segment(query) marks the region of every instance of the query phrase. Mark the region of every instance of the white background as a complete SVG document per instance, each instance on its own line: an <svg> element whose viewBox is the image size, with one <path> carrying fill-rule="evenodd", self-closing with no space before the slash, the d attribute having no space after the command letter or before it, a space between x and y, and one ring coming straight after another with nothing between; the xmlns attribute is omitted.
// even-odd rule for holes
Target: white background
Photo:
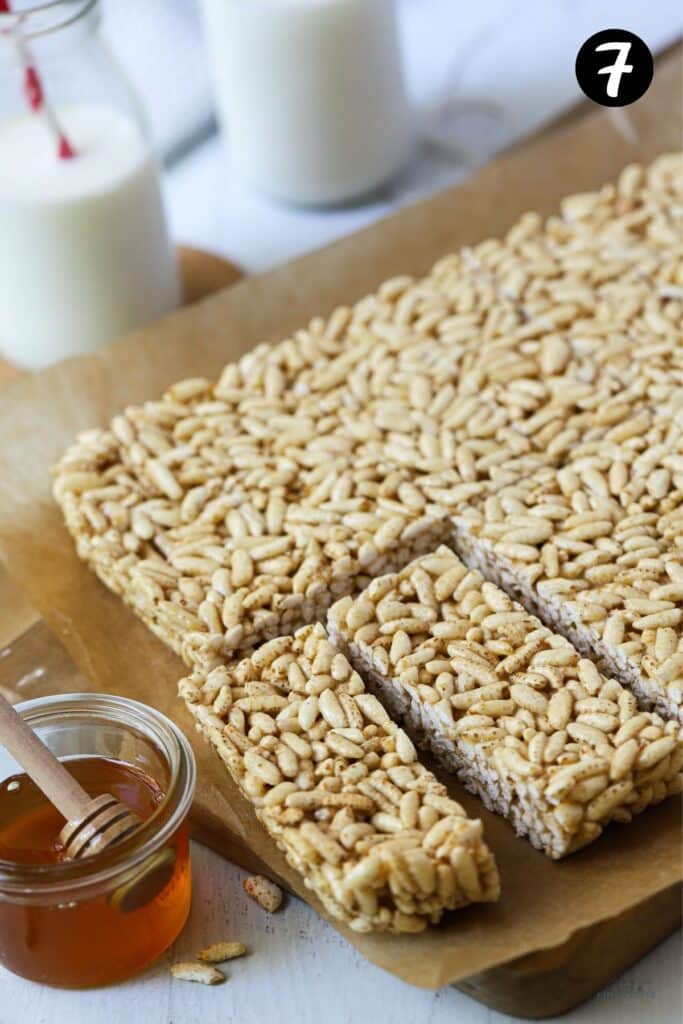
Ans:
<svg viewBox="0 0 683 1024"><path fill-rule="evenodd" d="M682 28L680 3L666 0L402 0L402 24L411 91L422 114L423 136L433 136L440 115L448 101L485 101L500 110L500 119L457 119L446 134L454 145L465 147L467 159L425 142L404 175L371 204L333 212L288 210L254 194L232 174L228 147L213 137L173 166L164 180L174 238L227 255L251 271L264 269L354 230L427 193L457 182L494 152L542 124L579 98L573 74L574 55L588 34L615 25L638 32L655 51L673 40ZM500 1024L509 1019L450 989L435 993L410 988L368 964L307 906L293 899L272 919L241 893L242 872L206 850L194 846L196 892L190 925L166 959L139 978L99 992L60 992L25 982L0 970L0 1024L319 1024L446 1024ZM190 2L172 0L165 11L159 0L125 0L132 34L121 17L124 0L108 0L113 34L132 73L147 95L165 145L192 117L200 124L210 116L201 52ZM674 936L584 1007L563 1018L568 1022L616 1024L679 1024L683 1014L680 936ZM223 938L246 941L253 954L228 966L228 983L211 989L170 980L167 969L172 960L192 957L201 946ZM193 76L184 96L179 75L171 86L159 87L163 74L178 65L172 47L192 47L183 57ZM150 45L144 32L155 33L158 46Z"/></svg>

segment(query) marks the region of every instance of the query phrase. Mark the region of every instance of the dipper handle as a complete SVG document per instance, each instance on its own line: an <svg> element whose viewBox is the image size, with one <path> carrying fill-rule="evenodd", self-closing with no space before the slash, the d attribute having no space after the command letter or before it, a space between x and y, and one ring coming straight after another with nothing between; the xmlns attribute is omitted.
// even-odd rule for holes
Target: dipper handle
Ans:
<svg viewBox="0 0 683 1024"><path fill-rule="evenodd" d="M92 799L4 697L0 696L0 742L20 765L67 821L81 816Z"/></svg>
<svg viewBox="0 0 683 1024"><path fill-rule="evenodd" d="M139 819L123 804L110 795L104 794L92 799L4 697L0 694L0 741L67 822L59 837L68 858L75 859L98 852L127 835L140 824Z"/></svg>

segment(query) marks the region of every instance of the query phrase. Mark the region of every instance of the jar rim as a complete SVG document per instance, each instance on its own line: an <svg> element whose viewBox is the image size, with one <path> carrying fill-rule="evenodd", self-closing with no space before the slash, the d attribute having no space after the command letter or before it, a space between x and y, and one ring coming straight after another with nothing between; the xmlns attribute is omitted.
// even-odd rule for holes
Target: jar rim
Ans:
<svg viewBox="0 0 683 1024"><path fill-rule="evenodd" d="M36 4L14 11L0 13L0 26L8 23L10 32L19 31L24 40L34 39L63 30L87 16L99 4L100 0L49 0ZM37 20L46 16L57 19L41 26ZM0 32L8 30L0 28Z"/></svg>
<svg viewBox="0 0 683 1024"><path fill-rule="evenodd" d="M153 742L169 765L170 779L162 801L145 822L127 838L95 856L78 861L64 861L56 864L28 865L0 860L0 897L42 897L64 893L75 896L82 890L102 887L123 873L127 873L169 841L187 816L194 794L196 779L196 768L194 755L187 739L178 727L162 713L144 703L115 695L91 693L69 693L36 698L17 704L15 708L27 722L37 724L83 714L102 715L124 727L138 728Z"/></svg>

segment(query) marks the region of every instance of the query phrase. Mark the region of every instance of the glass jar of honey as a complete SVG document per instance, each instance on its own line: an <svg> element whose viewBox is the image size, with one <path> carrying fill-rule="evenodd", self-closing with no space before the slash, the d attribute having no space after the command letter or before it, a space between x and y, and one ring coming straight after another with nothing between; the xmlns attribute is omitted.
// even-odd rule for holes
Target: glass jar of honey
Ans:
<svg viewBox="0 0 683 1024"><path fill-rule="evenodd" d="M136 973L160 955L176 938L190 913L191 885L187 816L194 792L195 768L193 753L182 733L163 715L140 703L119 697L88 694L53 695L16 705L21 716L93 797L108 792L129 806L142 820L141 826L125 839L101 853L78 861L63 860L57 839L64 820L0 746L0 964L18 974L53 986L86 987L110 983Z"/></svg>

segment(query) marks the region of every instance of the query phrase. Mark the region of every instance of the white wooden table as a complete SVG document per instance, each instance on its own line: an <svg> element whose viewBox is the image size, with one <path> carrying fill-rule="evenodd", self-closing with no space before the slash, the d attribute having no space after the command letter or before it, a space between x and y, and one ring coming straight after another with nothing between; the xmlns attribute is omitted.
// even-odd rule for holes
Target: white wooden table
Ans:
<svg viewBox="0 0 683 1024"><path fill-rule="evenodd" d="M103 991L73 993L40 987L0 971L0 1024L276 1024L362 1024L367 1020L379 1024L500 1024L507 1019L450 988L436 993L411 988L368 964L307 906L294 899L271 918L241 892L242 872L207 850L194 845L195 898L189 926L166 958L139 978ZM424 110L455 88L458 97L497 103L503 114L500 122L467 126L468 146L475 163L539 125L578 99L572 62L580 44L597 29L623 25L641 34L655 50L667 44L680 32L680 12L672 0L645 5L641 0L517 0L480 0L474 5L448 0L403 0L408 12L406 28L412 89ZM400 181L365 206L331 212L307 212L279 207L256 195L232 175L229 157L218 139L211 139L166 174L165 189L175 238L228 256L250 271L259 271L352 231L429 192L453 184L469 172L467 164L425 145ZM678 1024L683 1017L681 935L669 939L597 997L564 1019L582 1024ZM218 939L240 939L249 946L252 955L228 966L229 981L211 989L170 980L169 963L193 956L201 946Z"/></svg>
<svg viewBox="0 0 683 1024"><path fill-rule="evenodd" d="M502 1024L513 1019L491 1011L451 988L435 992L412 988L370 965L309 907L293 898L275 915L268 915L244 894L240 885L245 873L197 844L193 850L195 892L190 923L168 956L142 976L110 989L76 993L51 989L20 980L0 970L0 1024L247 1024L471 1024ZM679 1024L681 1017L681 935L668 940L594 999L563 1019L575 1024ZM227 982L218 988L172 981L167 968L174 960L192 958L205 943L224 938L243 940L251 955L226 965Z"/></svg>

